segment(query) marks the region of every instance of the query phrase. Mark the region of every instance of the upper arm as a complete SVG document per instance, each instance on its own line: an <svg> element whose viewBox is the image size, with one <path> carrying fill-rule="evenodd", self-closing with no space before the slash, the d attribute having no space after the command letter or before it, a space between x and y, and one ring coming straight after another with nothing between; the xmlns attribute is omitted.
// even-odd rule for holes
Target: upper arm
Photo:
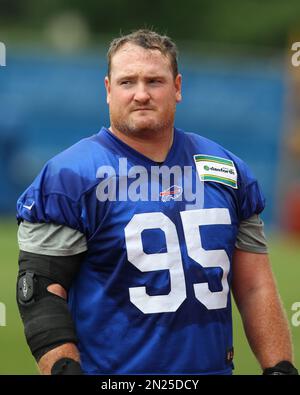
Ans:
<svg viewBox="0 0 300 395"><path fill-rule="evenodd" d="M25 221L20 223L18 231L18 240L20 251L19 261L20 269L34 268L41 275L53 280L52 284L47 287L47 290L66 299L69 286L69 280L75 276L79 269L83 258L83 254L87 249L87 244L85 235L74 229L61 225L50 223L32 223Z"/></svg>
<svg viewBox="0 0 300 395"><path fill-rule="evenodd" d="M266 290L275 289L275 283L269 259L268 254L258 254L240 250L236 248L233 257L233 270L232 291L238 306L243 302L245 297L250 293L259 289L264 289Z"/></svg>
<svg viewBox="0 0 300 395"><path fill-rule="evenodd" d="M264 224L262 220L258 214L255 214L250 217L240 222L239 228L235 245L238 249L254 253L265 254L268 252L267 242L264 230Z"/></svg>
<svg viewBox="0 0 300 395"><path fill-rule="evenodd" d="M27 221L24 221L20 223L18 231L18 241L20 250L32 253L37 253L42 255L59 256L69 256L79 254L87 250L87 244L85 235L75 229L62 225L50 223L31 223Z"/></svg>
<svg viewBox="0 0 300 395"><path fill-rule="evenodd" d="M269 286L274 287L274 281L269 260L267 244L264 231L264 224L259 215L255 214L245 220L241 221L237 237L233 259L233 279L232 288L237 304L252 291L264 287L267 289Z"/></svg>

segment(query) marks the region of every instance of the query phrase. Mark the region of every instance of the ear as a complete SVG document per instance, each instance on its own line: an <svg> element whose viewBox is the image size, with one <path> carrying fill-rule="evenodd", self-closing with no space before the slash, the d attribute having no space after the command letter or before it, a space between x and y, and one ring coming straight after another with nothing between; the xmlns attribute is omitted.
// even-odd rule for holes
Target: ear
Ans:
<svg viewBox="0 0 300 395"><path fill-rule="evenodd" d="M109 104L110 100L110 81L108 76L106 76L104 80L107 97L106 98L107 104Z"/></svg>
<svg viewBox="0 0 300 395"><path fill-rule="evenodd" d="M175 79L176 98L176 102L179 103L182 99L182 95L181 91L182 85L182 75L180 74L178 74Z"/></svg>

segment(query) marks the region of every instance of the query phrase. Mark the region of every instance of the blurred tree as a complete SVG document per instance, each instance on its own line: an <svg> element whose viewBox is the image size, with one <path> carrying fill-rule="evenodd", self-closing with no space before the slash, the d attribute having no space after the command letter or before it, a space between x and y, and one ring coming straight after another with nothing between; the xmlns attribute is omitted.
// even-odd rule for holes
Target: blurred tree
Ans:
<svg viewBox="0 0 300 395"><path fill-rule="evenodd" d="M89 25L90 30L94 33L109 36L114 36L121 32L128 32L139 27L152 27L177 39L198 41L247 45L282 47L286 45L288 33L292 27L297 25L300 17L300 0L269 0L264 2L257 0L188 0L184 2L180 0L100 0L83 0L0 0L0 27L13 25L17 28L34 28L38 29L44 26L48 19L61 12L75 11L81 14Z"/></svg>
<svg viewBox="0 0 300 395"><path fill-rule="evenodd" d="M11 1L7 0L0 0L0 17L2 21L6 21L6 23L13 22L21 18L24 13L24 9L25 5L24 2Z"/></svg>

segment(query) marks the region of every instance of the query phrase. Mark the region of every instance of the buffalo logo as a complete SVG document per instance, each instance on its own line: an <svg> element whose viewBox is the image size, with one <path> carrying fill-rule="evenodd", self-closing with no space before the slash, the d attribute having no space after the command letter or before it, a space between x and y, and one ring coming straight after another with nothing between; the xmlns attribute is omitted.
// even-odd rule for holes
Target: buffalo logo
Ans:
<svg viewBox="0 0 300 395"><path fill-rule="evenodd" d="M178 185L174 185L164 191L160 192L160 195L163 202L166 202L171 200L171 199L175 200L176 199L182 195L182 187L176 186Z"/></svg>

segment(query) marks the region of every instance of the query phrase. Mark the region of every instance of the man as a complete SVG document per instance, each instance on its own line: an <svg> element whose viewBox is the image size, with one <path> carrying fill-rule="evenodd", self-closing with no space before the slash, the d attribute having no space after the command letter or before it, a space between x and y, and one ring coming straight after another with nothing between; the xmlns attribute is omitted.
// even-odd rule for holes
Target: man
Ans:
<svg viewBox="0 0 300 395"><path fill-rule="evenodd" d="M147 30L139 30L114 40L108 50L108 74L105 79L111 126L100 130L97 135L84 139L49 161L33 183L18 200L19 241L20 251L17 296L28 344L43 374L167 374L231 374L233 351L230 292L231 287L242 316L248 340L265 374L297 374L292 362L291 339L269 264L262 222L258 216L264 207L264 200L257 182L246 165L238 158L215 143L195 134L188 134L174 127L175 105L181 101L181 76L177 71L177 48L169 38Z"/></svg>

